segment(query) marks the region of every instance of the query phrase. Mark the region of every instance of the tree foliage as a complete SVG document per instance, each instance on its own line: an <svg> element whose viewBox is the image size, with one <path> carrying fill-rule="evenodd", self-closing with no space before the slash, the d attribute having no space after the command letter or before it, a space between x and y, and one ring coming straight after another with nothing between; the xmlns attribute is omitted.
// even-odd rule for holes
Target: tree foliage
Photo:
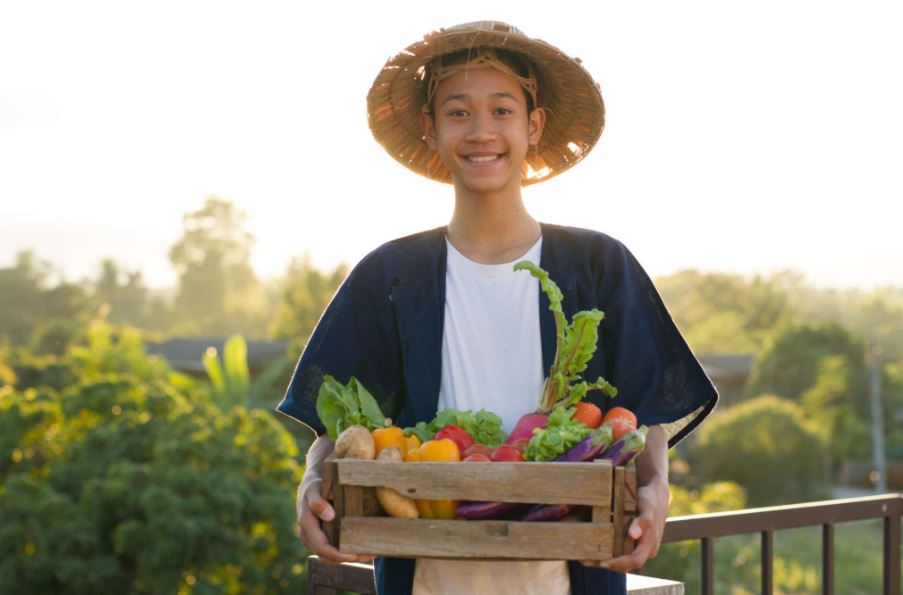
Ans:
<svg viewBox="0 0 903 595"><path fill-rule="evenodd" d="M256 593L299 592L303 587L302 553L295 534L294 490L301 475L294 441L269 412L237 406L221 408L187 379L173 375L164 362L146 357L136 332L117 333L107 325L96 324L85 345L73 346L61 360L79 380L58 390L39 382L32 388L0 387L0 592L59 593Z"/></svg>
<svg viewBox="0 0 903 595"><path fill-rule="evenodd" d="M716 273L704 274L694 270L688 270L656 279L656 285L669 309L690 344L697 352L712 354L757 352L768 338L790 315L786 287L797 280L791 273L778 274L770 278L758 276L747 278L739 275Z"/></svg>
<svg viewBox="0 0 903 595"><path fill-rule="evenodd" d="M0 300L4 306L0 310L0 340L4 339L14 344L24 344L31 336L34 330L44 321L52 319L74 319L86 313L89 308L88 298L85 291L81 286L60 280L54 283L55 278L59 276L50 263L39 260L32 251L22 251L17 254L15 263L12 267L0 268Z"/></svg>
<svg viewBox="0 0 903 595"><path fill-rule="evenodd" d="M269 338L290 340L298 348L302 347L307 341L317 322L337 289L347 274L347 267L341 265L330 271L322 271L314 266L309 256L293 258L289 265L280 290L281 298L273 319L268 328Z"/></svg>
<svg viewBox="0 0 903 595"><path fill-rule="evenodd" d="M862 341L853 336L847 329L836 323L790 325L784 329L757 360L747 387L747 394L752 395L771 393L787 398L798 400L815 384L819 370L819 363L824 357L839 356L844 357L857 376L861 378L865 367L865 347Z"/></svg>
<svg viewBox="0 0 903 595"><path fill-rule="evenodd" d="M254 237L243 228L248 216L231 202L211 196L200 209L183 216L183 235L169 251L170 260L179 276L179 286L174 307L179 316L177 329L184 335L210 334L223 336L238 332L254 336L260 335L266 323L264 294L250 263L250 255Z"/></svg>
<svg viewBox="0 0 903 595"><path fill-rule="evenodd" d="M757 506L814 500L826 496L825 448L817 433L805 425L802 407L773 395L765 395L735 406L714 416L699 428L697 439L690 456L694 469L703 477L735 482L745 489L749 505Z"/></svg>

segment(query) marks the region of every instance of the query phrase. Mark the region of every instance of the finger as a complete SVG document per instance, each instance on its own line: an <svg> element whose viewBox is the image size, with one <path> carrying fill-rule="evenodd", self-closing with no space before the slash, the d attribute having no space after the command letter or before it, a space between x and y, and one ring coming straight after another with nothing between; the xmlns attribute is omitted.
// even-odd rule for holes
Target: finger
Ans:
<svg viewBox="0 0 903 595"><path fill-rule="evenodd" d="M609 569L619 572L628 572L642 567L650 556L653 547L652 540L648 537L637 542L637 545L633 552L622 556L610 559L607 563Z"/></svg>
<svg viewBox="0 0 903 595"><path fill-rule="evenodd" d="M344 562L358 562L358 556L350 554L343 554L329 543L326 535L322 530L316 517L312 514L307 513L302 515L298 523L300 531L300 537L307 549L315 553L326 563L336 564Z"/></svg>
<svg viewBox="0 0 903 595"><path fill-rule="evenodd" d="M638 540L652 528L653 522L652 514L641 514L632 521L628 530L628 536L634 540Z"/></svg>
<svg viewBox="0 0 903 595"><path fill-rule="evenodd" d="M609 561L591 560L584 560L580 562L583 566L591 568L595 568L608 569L609 567Z"/></svg>
<svg viewBox="0 0 903 595"><path fill-rule="evenodd" d="M332 521L335 517L335 512L332 506L318 494L312 494L307 497L309 510L320 519L327 522Z"/></svg>

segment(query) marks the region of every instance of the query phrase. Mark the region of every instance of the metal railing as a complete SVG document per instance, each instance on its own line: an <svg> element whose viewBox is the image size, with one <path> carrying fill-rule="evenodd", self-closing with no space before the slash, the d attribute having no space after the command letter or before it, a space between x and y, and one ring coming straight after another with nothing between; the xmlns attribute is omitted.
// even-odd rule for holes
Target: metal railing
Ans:
<svg viewBox="0 0 903 595"><path fill-rule="evenodd" d="M822 595L834 595L834 526L838 523L883 518L883 595L899 595L901 584L901 515L903 511L903 493L844 499L669 518L666 525L663 539L664 543L699 539L701 544L702 595L714 595L714 554L716 538L742 534L761 533L761 595L771 595L773 591L773 534L775 530L817 526L822 526ZM333 566L318 563L309 565L309 594L334 593L333 589L344 589L365 593L374 593L372 566L360 564L347 564Z"/></svg>
<svg viewBox="0 0 903 595"><path fill-rule="evenodd" d="M712 595L714 591L714 540L718 537L759 532L761 536L761 595L771 595L773 591L773 534L775 530L817 526L822 526L822 595L834 595L834 527L836 523L883 518L883 594L888 595L899 595L901 583L901 514L903 510L903 494L891 494L716 513L668 518L664 534L663 543L698 539L701 543L701 586L703 595Z"/></svg>

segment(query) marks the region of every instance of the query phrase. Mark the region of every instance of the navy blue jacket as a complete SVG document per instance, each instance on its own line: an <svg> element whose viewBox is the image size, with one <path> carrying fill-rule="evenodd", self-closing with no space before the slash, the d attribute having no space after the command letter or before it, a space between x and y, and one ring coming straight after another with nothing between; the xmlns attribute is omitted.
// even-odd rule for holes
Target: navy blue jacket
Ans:
<svg viewBox="0 0 903 595"><path fill-rule="evenodd" d="M323 315L302 354L284 398L276 409L312 427L319 435L325 432L316 415L315 402L324 373L346 383L354 375L379 401L384 413L402 427L429 420L436 414L440 386L446 267L445 227L388 242L368 255L352 270ZM647 274L623 244L603 233L542 223L543 240L540 265L562 289L564 313L570 318L577 311L598 308L604 311L598 348L582 377L593 380L601 375L620 390L613 402L594 391L587 396L604 410L615 404L636 412L639 422L648 426L676 421L700 409L700 413L670 439L671 447L687 434L713 409L718 395L678 331ZM625 592L624 575L593 569L571 562L569 568L573 595L613 595ZM409 594L413 584L414 560L381 558L376 561L377 588L381 594ZM551 366L556 347L555 326L547 297L540 291L540 324L544 370ZM535 404L525 403L525 412Z"/></svg>

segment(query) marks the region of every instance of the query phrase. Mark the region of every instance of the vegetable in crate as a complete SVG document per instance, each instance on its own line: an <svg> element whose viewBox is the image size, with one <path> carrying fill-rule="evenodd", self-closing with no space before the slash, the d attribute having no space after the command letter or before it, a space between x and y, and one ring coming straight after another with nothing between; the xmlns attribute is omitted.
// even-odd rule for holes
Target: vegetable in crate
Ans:
<svg viewBox="0 0 903 595"><path fill-rule="evenodd" d="M586 368L597 347L599 326L605 314L598 309L576 312L569 324L564 314L561 304L563 296L560 290L545 270L526 260L514 265L515 270L526 270L538 280L550 303L549 309L553 312L556 328L556 352L536 411L522 417L509 440L530 439L525 451L526 460L551 460L564 453L587 436L591 429L579 418L573 419L577 411L576 407L590 390L600 390L610 397L617 396L617 389L601 377L590 383L583 380L580 375Z"/></svg>
<svg viewBox="0 0 903 595"><path fill-rule="evenodd" d="M548 413L557 405L572 406L581 401L589 390L601 390L610 397L617 396L617 389L601 377L591 384L581 380L580 373L585 370L597 347L598 335L598 327L605 314L597 309L577 312L569 325L561 305L563 295L555 282L551 280L546 271L529 261L522 261L514 265L515 270L526 270L537 279L550 301L549 309L553 312L556 328L556 353L545 384L537 412Z"/></svg>
<svg viewBox="0 0 903 595"><path fill-rule="evenodd" d="M364 388L356 378L351 377L348 383L345 387L330 375L325 375L320 387L316 404L316 409L319 419L326 429L328 436L334 441L348 427L354 425L361 425L370 430L391 425L391 421L386 419L373 396Z"/></svg>
<svg viewBox="0 0 903 595"><path fill-rule="evenodd" d="M404 429L407 436L416 435L423 442L434 439L436 433L447 426L454 425L463 429L474 442L494 447L504 443L507 435L501 428L502 421L499 416L482 408L474 414L471 410L462 411L451 408L447 408L438 412L431 422L418 422L415 426Z"/></svg>
<svg viewBox="0 0 903 595"><path fill-rule="evenodd" d="M611 461L614 466L622 466L628 463L641 453L645 446L645 441L648 429L645 425L637 429L628 432L603 453L602 459Z"/></svg>
<svg viewBox="0 0 903 595"><path fill-rule="evenodd" d="M419 447L408 450L403 459L407 462L422 462L437 461L456 462L461 460L460 452L456 444L452 440L447 439L431 440L425 442ZM457 511L458 502L454 500L429 500L417 499L416 504L422 518L447 519L455 519Z"/></svg>
<svg viewBox="0 0 903 595"><path fill-rule="evenodd" d="M372 434L375 444L377 456L385 449L391 447L398 448L402 455L407 451L407 442L402 428L395 426L391 426L383 428L378 428L372 431Z"/></svg>
<svg viewBox="0 0 903 595"><path fill-rule="evenodd" d="M438 440L440 439L447 438L455 442L458 447L460 452L462 453L475 443L470 435L460 426L449 424L444 427L435 434L434 439Z"/></svg>
<svg viewBox="0 0 903 595"><path fill-rule="evenodd" d="M413 499L404 496L396 491L386 487L376 487L375 489L377 500L385 512L391 516L402 518L419 518L420 515L418 507ZM403 461L403 456L401 452L397 447L391 446L383 449L378 455L377 460L395 461L399 462Z"/></svg>
<svg viewBox="0 0 903 595"><path fill-rule="evenodd" d="M363 426L359 425L352 425L345 429L336 439L334 451L337 458L350 458L372 460L376 455L376 447L372 436L369 430Z"/></svg>

